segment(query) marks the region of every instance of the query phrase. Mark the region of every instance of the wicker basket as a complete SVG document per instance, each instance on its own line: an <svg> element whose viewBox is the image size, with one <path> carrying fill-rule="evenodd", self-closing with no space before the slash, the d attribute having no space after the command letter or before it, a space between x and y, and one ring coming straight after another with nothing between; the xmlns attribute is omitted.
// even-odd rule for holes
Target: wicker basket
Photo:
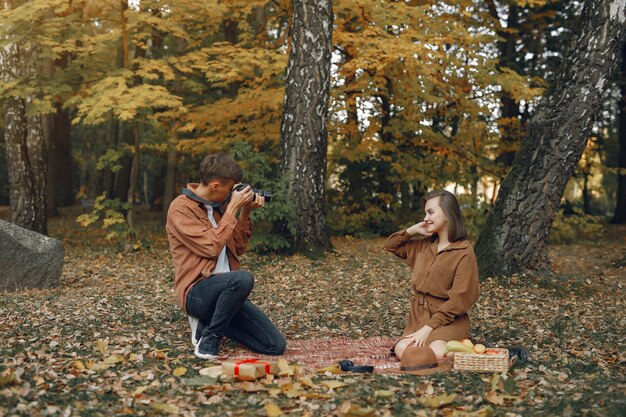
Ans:
<svg viewBox="0 0 626 417"><path fill-rule="evenodd" d="M509 357L508 350L503 348L495 348L499 352L496 354L473 354L457 352L454 355L454 369L462 371L485 372L493 372L504 373L508 371L509 363Z"/></svg>

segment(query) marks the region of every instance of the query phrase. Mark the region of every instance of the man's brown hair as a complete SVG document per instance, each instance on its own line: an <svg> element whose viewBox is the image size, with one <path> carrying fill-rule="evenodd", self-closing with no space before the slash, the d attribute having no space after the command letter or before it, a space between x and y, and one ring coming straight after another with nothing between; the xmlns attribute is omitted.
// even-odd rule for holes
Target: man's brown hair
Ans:
<svg viewBox="0 0 626 417"><path fill-rule="evenodd" d="M217 179L221 181L227 181L233 179L236 183L241 181L243 177L243 172L236 161L226 153L208 154L201 162L199 171L201 183L206 186L211 180Z"/></svg>
<svg viewBox="0 0 626 417"><path fill-rule="evenodd" d="M423 198L423 202L422 206L425 207L427 201L440 196L439 205L443 211L448 221L448 238L450 242L453 242L467 239L466 228L457 199L454 194L445 190L437 190L426 194Z"/></svg>

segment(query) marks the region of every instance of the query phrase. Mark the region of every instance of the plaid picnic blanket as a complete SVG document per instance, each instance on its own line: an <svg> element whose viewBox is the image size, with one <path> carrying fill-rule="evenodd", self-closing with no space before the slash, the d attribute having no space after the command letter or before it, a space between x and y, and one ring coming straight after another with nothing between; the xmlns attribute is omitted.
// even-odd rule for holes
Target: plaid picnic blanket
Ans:
<svg viewBox="0 0 626 417"><path fill-rule="evenodd" d="M290 362L296 362L304 368L312 370L326 367L337 363L342 360L349 359L356 365L374 365L374 373L382 373L399 372L399 361L391 350L398 338L378 337L363 339L353 339L346 337L335 337L310 340L288 340L286 351L281 357ZM221 353L231 358L244 358L248 357L263 358L277 358L272 356L258 354L240 346L235 347L225 347Z"/></svg>

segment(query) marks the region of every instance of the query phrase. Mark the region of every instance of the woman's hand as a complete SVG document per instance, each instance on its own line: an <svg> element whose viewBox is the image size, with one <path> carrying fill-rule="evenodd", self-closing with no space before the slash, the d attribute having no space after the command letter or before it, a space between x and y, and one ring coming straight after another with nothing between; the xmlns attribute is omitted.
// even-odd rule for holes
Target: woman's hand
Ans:
<svg viewBox="0 0 626 417"><path fill-rule="evenodd" d="M426 223L422 221L406 229L407 233L408 233L413 236L419 234L425 236L431 236L432 234L427 231L427 227Z"/></svg>
<svg viewBox="0 0 626 417"><path fill-rule="evenodd" d="M407 347L411 346L414 342L416 346L424 346L430 334L433 330L433 328L429 326L423 326L422 328L415 332L404 337L406 339L410 339L411 341Z"/></svg>

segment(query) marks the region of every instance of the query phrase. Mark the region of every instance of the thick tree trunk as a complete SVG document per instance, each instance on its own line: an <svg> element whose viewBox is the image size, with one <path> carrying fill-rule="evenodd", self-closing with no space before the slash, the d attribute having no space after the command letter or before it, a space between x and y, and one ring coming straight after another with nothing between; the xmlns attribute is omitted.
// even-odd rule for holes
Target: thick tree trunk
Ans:
<svg viewBox="0 0 626 417"><path fill-rule="evenodd" d="M618 176L618 182L617 201L615 211L611 223L618 224L626 223L626 43L622 49L622 58L620 82L621 86L621 99L618 106L619 116L619 128L618 126L619 148L618 167L622 170Z"/></svg>
<svg viewBox="0 0 626 417"><path fill-rule="evenodd" d="M9 185L10 202L9 221L17 225L47 235L47 170L46 151L40 115L27 115L27 110L31 100L18 97L13 97L5 101L5 135ZM34 59L34 49L29 49L16 44L10 44L0 49L0 76L2 81L10 81L29 74L32 70L31 65Z"/></svg>
<svg viewBox="0 0 626 417"><path fill-rule="evenodd" d="M33 180L28 156L27 139L27 120L25 112L25 104L23 100L18 98L13 98L6 101L5 106L5 136L7 161L9 181L10 208L9 217L9 222L34 231L35 219L35 196L33 190Z"/></svg>
<svg viewBox="0 0 626 417"><path fill-rule="evenodd" d="M332 33L333 23L332 2L328 0L291 1L291 48L287 73L286 91L281 129L281 171L291 176L288 193L295 206L296 232L294 238L294 247L296 251L313 253L328 248L330 244L327 234L323 207L327 149L327 123L330 80L330 64L332 48Z"/></svg>
<svg viewBox="0 0 626 417"><path fill-rule="evenodd" d="M27 116L27 142L28 156L32 178L34 202L35 203L34 220L31 230L47 235L47 151L41 121L41 116L38 114ZM27 107L30 103L27 100Z"/></svg>
<svg viewBox="0 0 626 417"><path fill-rule="evenodd" d="M496 203L476 244L476 250L482 275L501 275L530 270L549 270L550 264L547 254L546 238L556 216L565 187L575 168L585 148L591 129L594 115L601 104L602 94L619 59L624 38L626 18L624 0L587 0L581 17L577 34L566 52L560 69L530 122L520 150L515 159L510 172L503 182Z"/></svg>

